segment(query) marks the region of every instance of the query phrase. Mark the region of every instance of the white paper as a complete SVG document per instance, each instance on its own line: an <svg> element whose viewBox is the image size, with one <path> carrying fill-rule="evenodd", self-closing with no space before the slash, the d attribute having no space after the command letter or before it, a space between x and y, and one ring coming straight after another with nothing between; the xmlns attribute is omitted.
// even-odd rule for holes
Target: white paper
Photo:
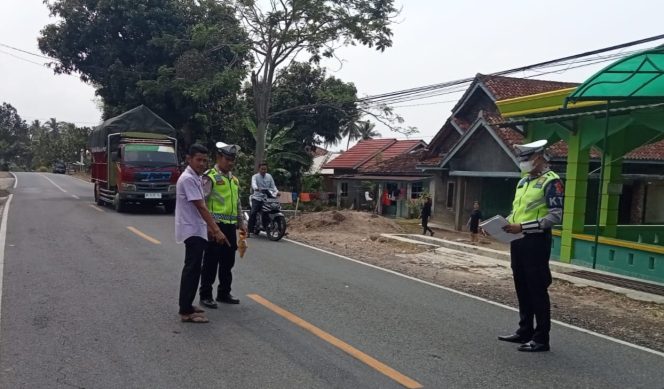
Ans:
<svg viewBox="0 0 664 389"><path fill-rule="evenodd" d="M482 222L479 226L488 234L497 240L506 243L522 238L524 236L522 233L516 234L508 233L503 230L503 227L510 224L505 218L500 215L497 215L487 220Z"/></svg>

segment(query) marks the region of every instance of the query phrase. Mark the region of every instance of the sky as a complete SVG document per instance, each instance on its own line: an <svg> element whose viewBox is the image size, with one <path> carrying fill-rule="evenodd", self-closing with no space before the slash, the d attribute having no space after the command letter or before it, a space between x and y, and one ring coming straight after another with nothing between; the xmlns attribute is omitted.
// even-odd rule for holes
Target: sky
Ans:
<svg viewBox="0 0 664 389"><path fill-rule="evenodd" d="M337 54L344 62L332 61L324 62L329 74L356 85L360 97L474 76L478 73L490 73L614 45L664 33L660 18L664 11L664 0L635 0L631 1L601 0L538 2L522 0L484 1L396 0L401 12L393 29L393 46L382 53L362 46L340 48ZM100 122L99 103L94 94L94 88L81 82L76 76L54 75L52 70L38 64L45 60L0 46L0 101L12 104L26 121L47 120L52 117L81 125L94 125ZM37 39L41 29L52 21L42 0L0 0L0 43L39 54ZM404 125L417 127L418 133L410 137L430 141L443 124L461 93L442 96L395 105L395 111L406 120ZM605 65L596 65L547 75L542 79L581 82ZM405 138L379 124L378 129L384 137ZM664 40L641 47L664 44ZM333 149L346 148L344 142Z"/></svg>

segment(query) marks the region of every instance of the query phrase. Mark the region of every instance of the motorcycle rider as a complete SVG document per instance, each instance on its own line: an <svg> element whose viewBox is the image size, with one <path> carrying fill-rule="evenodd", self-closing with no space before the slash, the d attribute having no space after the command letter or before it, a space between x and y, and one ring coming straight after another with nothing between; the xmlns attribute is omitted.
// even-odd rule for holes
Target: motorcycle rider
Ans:
<svg viewBox="0 0 664 389"><path fill-rule="evenodd" d="M248 226L249 234L255 231L254 231L257 216L262 207L266 197L265 191L269 191L278 195L278 190L272 176L267 171L268 167L266 162L262 161L259 165L259 172L253 175L251 182L251 189L252 193L250 197L251 203L251 208ZM262 224L262 220L258 222Z"/></svg>

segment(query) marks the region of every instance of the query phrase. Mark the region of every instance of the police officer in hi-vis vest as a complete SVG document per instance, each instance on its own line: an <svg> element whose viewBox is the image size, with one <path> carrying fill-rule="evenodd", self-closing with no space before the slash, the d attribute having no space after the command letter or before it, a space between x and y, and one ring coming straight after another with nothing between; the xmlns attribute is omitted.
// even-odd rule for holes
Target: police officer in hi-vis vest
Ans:
<svg viewBox="0 0 664 389"><path fill-rule="evenodd" d="M549 156L545 153L546 140L540 140L531 143L515 146L521 171L528 174L518 182L512 208L512 212L508 217L509 224L502 228L509 233L523 233L525 237L512 241L511 246L511 265L519 307L519 328L513 335L499 336L500 340L522 344L517 350L528 352L549 351L549 334L551 325L548 289L552 281L549 263L552 239L551 227L562 222L564 191L563 185L558 175L549 169L548 164Z"/></svg>
<svg viewBox="0 0 664 389"><path fill-rule="evenodd" d="M222 142L216 142L216 165L203 174L203 188L208 209L214 218L217 224L227 239L223 242L215 242L210 240L204 256L201 272L200 303L209 308L217 308L217 304L213 298L213 285L218 271L219 280L216 301L229 304L239 304L239 300L231 295L232 269L235 263L235 253L237 249L237 240L236 229L242 229L246 234L246 226L242 217L238 179L231 173L240 147L236 145L227 145Z"/></svg>

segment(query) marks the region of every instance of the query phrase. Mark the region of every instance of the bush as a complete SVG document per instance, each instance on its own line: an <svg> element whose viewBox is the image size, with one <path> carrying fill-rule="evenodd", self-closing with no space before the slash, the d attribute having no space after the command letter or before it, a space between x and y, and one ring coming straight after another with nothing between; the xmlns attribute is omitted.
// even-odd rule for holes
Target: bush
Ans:
<svg viewBox="0 0 664 389"><path fill-rule="evenodd" d="M37 170L39 172L48 172L48 168L44 166L40 166Z"/></svg>

